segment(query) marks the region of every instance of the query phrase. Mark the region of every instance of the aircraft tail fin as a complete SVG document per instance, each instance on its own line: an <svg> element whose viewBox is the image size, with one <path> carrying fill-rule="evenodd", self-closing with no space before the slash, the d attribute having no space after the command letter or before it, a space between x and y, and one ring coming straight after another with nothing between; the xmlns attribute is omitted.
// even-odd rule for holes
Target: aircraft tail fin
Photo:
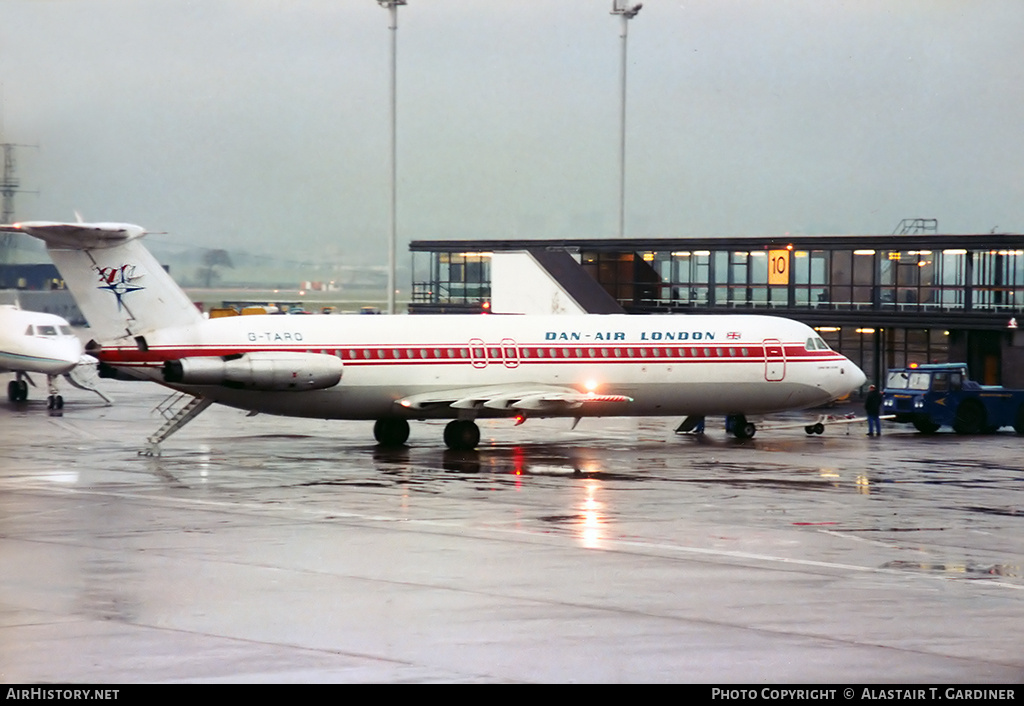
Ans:
<svg viewBox="0 0 1024 706"><path fill-rule="evenodd" d="M93 337L100 341L144 334L159 328L186 326L202 321L202 316L188 297L139 240L147 232L139 226L115 223L91 223L24 222L8 226L0 226L0 231L22 232L43 240L51 257L93 331Z"/></svg>

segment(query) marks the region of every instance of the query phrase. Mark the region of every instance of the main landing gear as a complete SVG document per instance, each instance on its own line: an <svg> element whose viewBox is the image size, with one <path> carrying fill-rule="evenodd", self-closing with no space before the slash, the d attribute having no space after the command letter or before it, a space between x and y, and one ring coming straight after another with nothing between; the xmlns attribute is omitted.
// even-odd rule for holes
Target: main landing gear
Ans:
<svg viewBox="0 0 1024 706"><path fill-rule="evenodd" d="M471 450L475 448L480 440L480 430L476 423L471 420L454 420L446 425L444 433L444 440L449 449L454 450Z"/></svg>
<svg viewBox="0 0 1024 706"><path fill-rule="evenodd" d="M28 401L29 384L36 385L26 373L18 372L14 380L9 381L7 389L9 402L18 403ZM64 400L57 386L57 376L47 374L47 381L48 394L47 401L47 409L51 411L61 411L64 406ZM75 387L93 392L98 395L109 405L111 401L107 396L86 381L76 380L73 374L82 369L90 366L83 364L75 368L70 373L64 373L64 377Z"/></svg>
<svg viewBox="0 0 1024 706"><path fill-rule="evenodd" d="M8 384L8 397L10 402L23 402L27 400L28 394L28 383L19 376L17 380L11 380Z"/></svg>
<svg viewBox="0 0 1024 706"><path fill-rule="evenodd" d="M472 450L480 443L480 430L476 423L471 420L460 419L449 422L446 426L444 432L444 442L449 449L456 450ZM374 437L381 446L388 447L398 447L404 445L408 439L410 430L408 421L403 418L381 418L374 423Z"/></svg>
<svg viewBox="0 0 1024 706"><path fill-rule="evenodd" d="M751 439L756 433L756 425L747 421L745 416L741 414L735 414L726 416L726 425L727 431L731 432L737 439Z"/></svg>
<svg viewBox="0 0 1024 706"><path fill-rule="evenodd" d="M9 401L17 403L27 401L28 398L30 378L22 373L18 373L16 379L9 381L7 391ZM57 391L54 376L48 375L48 379L49 395L47 399L47 408L50 410L61 410L65 404L63 398Z"/></svg>
<svg viewBox="0 0 1024 706"><path fill-rule="evenodd" d="M383 418L377 420L374 425L374 436L376 440L381 446L388 447L399 447L405 444L408 439L410 432L409 422L403 418Z"/></svg>

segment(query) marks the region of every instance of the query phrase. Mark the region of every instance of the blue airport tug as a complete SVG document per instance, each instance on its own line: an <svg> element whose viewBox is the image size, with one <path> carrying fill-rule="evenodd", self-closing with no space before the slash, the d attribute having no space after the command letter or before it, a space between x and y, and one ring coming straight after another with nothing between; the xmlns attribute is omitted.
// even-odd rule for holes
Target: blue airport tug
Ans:
<svg viewBox="0 0 1024 706"><path fill-rule="evenodd" d="M920 433L929 434L936 432L943 426L950 426L958 434L992 433L1005 426L1012 426L1018 434L1024 434L1024 391L984 385L970 380L966 363L912 365L907 368L892 368L888 372L883 394L883 414L895 416L894 421L898 423L911 423Z"/></svg>

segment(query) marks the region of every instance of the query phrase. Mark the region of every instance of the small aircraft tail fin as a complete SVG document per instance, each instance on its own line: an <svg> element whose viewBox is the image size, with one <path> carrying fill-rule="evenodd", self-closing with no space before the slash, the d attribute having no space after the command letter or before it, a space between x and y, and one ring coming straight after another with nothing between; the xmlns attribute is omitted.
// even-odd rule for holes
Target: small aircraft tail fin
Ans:
<svg viewBox="0 0 1024 706"><path fill-rule="evenodd" d="M26 222L0 227L0 231L23 232L43 240L51 257L93 331L93 337L100 341L144 334L159 328L186 326L202 321L202 316L187 296L139 240L147 232L139 226L115 223L79 223Z"/></svg>

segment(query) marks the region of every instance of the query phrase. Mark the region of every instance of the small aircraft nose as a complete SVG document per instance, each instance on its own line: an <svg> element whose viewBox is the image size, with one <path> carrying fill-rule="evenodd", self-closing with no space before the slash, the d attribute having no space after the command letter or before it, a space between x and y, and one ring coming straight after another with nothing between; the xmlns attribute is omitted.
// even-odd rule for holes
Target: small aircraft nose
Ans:
<svg viewBox="0 0 1024 706"><path fill-rule="evenodd" d="M76 339L69 339L60 340L59 347L54 352L53 358L58 360L68 368L72 368L82 362L84 351L81 342Z"/></svg>

